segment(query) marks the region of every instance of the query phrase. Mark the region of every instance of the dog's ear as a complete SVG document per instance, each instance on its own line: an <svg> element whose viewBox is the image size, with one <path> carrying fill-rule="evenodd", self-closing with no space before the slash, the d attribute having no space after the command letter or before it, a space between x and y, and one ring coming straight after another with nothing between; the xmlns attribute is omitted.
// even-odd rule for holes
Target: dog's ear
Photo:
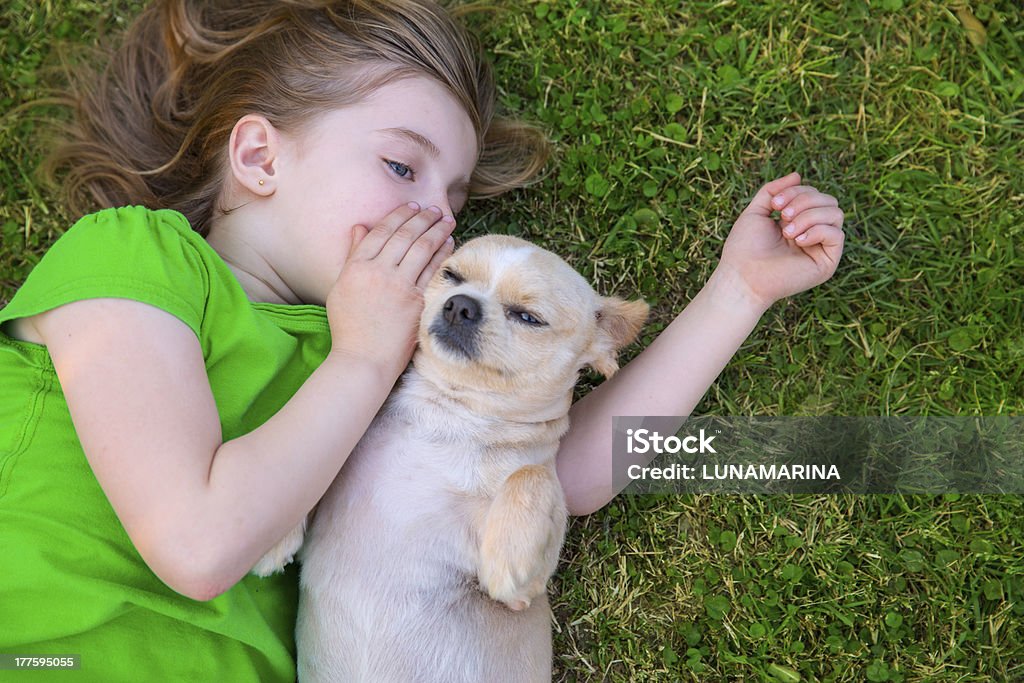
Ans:
<svg viewBox="0 0 1024 683"><path fill-rule="evenodd" d="M616 297L603 297L600 302L600 307L596 313L597 319L597 334L590 349L588 365L607 378L611 377L619 368L617 359L619 350L635 340L639 331L646 320L649 312L649 305L642 300L626 301Z"/></svg>

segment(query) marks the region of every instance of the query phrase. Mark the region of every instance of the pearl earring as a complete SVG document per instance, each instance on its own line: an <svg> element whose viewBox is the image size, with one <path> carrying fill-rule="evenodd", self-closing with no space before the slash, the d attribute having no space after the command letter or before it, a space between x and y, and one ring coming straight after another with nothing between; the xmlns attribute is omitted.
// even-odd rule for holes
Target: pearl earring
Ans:
<svg viewBox="0 0 1024 683"><path fill-rule="evenodd" d="M262 186L265 184L263 179L261 177L258 181L258 185Z"/></svg>

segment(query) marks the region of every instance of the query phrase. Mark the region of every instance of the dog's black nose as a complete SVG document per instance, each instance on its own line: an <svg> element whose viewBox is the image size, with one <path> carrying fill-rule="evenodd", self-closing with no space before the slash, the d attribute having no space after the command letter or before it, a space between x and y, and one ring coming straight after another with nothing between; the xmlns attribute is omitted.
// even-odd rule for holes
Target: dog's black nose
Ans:
<svg viewBox="0 0 1024 683"><path fill-rule="evenodd" d="M480 303L474 298L461 294L457 294L448 299L444 305L443 310L443 316L449 325L457 325L474 326L479 322L481 315Z"/></svg>
<svg viewBox="0 0 1024 683"><path fill-rule="evenodd" d="M466 359L471 360L477 357L479 350L479 340L483 327L484 312L478 300L462 294L457 294L450 297L444 304L440 313L429 327L429 332L440 346Z"/></svg>

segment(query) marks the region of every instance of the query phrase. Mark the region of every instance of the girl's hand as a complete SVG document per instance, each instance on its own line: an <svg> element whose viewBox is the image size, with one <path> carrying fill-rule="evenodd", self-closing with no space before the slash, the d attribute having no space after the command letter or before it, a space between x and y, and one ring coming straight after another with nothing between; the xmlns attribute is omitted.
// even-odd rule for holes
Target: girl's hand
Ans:
<svg viewBox="0 0 1024 683"><path fill-rule="evenodd" d="M417 329L423 306L422 291L440 265L453 251L453 242L450 238L456 222L434 206L424 210L414 203L395 209L370 231L362 226L353 226L347 259L326 303L332 338L332 350L362 359L380 369L397 377L408 364L415 346Z"/></svg>
<svg viewBox="0 0 1024 683"><path fill-rule="evenodd" d="M843 250L844 236L842 229L844 214L834 197L822 193L810 186L801 185L800 174L793 173L763 186L735 223L724 245L719 269L725 268L740 276L755 301L765 309L780 299L821 284L834 274ZM772 211L781 211L781 221L773 220Z"/></svg>

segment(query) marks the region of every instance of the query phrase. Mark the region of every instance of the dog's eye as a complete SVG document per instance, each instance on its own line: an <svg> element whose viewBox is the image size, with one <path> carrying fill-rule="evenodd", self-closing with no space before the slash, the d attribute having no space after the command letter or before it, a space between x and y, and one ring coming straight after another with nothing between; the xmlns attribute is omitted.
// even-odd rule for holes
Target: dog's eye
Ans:
<svg viewBox="0 0 1024 683"><path fill-rule="evenodd" d="M454 271L449 268L444 268L442 271L442 276L448 281L454 284L461 284L466 280Z"/></svg>
<svg viewBox="0 0 1024 683"><path fill-rule="evenodd" d="M510 308L507 312L508 317L515 322L533 326L547 326L547 323L525 310L516 308Z"/></svg>

